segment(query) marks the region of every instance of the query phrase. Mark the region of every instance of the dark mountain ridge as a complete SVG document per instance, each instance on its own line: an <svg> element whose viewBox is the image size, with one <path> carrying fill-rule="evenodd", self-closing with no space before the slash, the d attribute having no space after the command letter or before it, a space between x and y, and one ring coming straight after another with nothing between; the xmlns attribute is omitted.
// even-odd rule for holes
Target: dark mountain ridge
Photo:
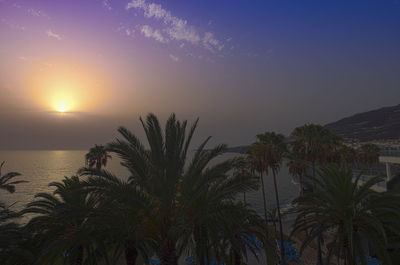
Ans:
<svg viewBox="0 0 400 265"><path fill-rule="evenodd" d="M353 115L328 124L324 126L345 139L358 140L362 142L377 140L387 140L400 139L400 104L396 106L386 107Z"/></svg>
<svg viewBox="0 0 400 265"><path fill-rule="evenodd" d="M339 135L345 140L353 140L363 142L378 140L400 140L400 104L396 106L386 107L353 115L325 125L326 128ZM241 146L229 147L227 152L244 154L249 147L249 145L243 145Z"/></svg>

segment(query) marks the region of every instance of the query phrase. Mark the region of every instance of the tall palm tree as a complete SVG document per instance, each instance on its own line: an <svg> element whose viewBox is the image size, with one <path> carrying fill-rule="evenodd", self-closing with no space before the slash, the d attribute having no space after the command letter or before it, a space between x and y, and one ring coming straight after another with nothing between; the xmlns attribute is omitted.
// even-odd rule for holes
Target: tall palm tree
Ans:
<svg viewBox="0 0 400 265"><path fill-rule="evenodd" d="M279 171L282 163L284 153L286 153L287 149L285 138L282 134L278 134L273 132L265 132L265 133L257 135L259 141L264 144L265 148L265 170L267 174L270 169L272 172L274 184L276 204L277 206L278 219L280 230L280 234L281 244L280 248L281 256L282 263L285 264L285 254L284 245L283 230L281 216L280 208L279 195L277 185L276 175Z"/></svg>
<svg viewBox="0 0 400 265"><path fill-rule="evenodd" d="M94 147L90 148L89 152L85 155L85 162L88 167L91 168L95 166L98 171L102 166L106 167L108 160L112 158L108 153L105 147L101 145L95 145Z"/></svg>
<svg viewBox="0 0 400 265"><path fill-rule="evenodd" d="M300 189L300 195L302 195L304 191L304 187L303 178L305 175L309 167L309 163L308 162L300 153L296 151L293 151L288 153L287 160L287 164L286 164L291 175L298 178Z"/></svg>
<svg viewBox="0 0 400 265"><path fill-rule="evenodd" d="M338 164L340 164L346 167L351 167L355 164L357 157L357 153L355 149L350 146L348 146L343 144L339 146L338 153Z"/></svg>
<svg viewBox="0 0 400 265"><path fill-rule="evenodd" d="M380 148L377 146L373 144L363 144L356 150L359 162L364 168L368 168L369 169L373 166L379 163L379 156Z"/></svg>
<svg viewBox="0 0 400 265"><path fill-rule="evenodd" d="M328 162L333 150L336 150L340 144L340 138L327 129L320 125L311 124L308 124L295 128L291 134L291 136L293 139L290 143L292 153L293 152L297 152L301 157L309 162L311 166L312 172L312 176L315 177L317 166L318 163L323 164Z"/></svg>
<svg viewBox="0 0 400 265"><path fill-rule="evenodd" d="M248 224L249 219L256 220L258 217L254 211L248 209L248 205L235 202L237 195L245 191L254 190L257 186L258 179L251 175L236 174L228 175L228 171L236 167L238 163L242 163L242 159L231 159L208 169L202 174L184 179L182 183L182 192L179 200L182 210L183 221L177 226L182 226L187 236L184 241L183 245L191 247L199 259L199 263L204 265L204 256L209 257L211 253L219 258L223 258L224 254L220 246L221 238L226 239L235 250L239 253L239 245L235 231L246 229L250 232Z"/></svg>
<svg viewBox="0 0 400 265"><path fill-rule="evenodd" d="M3 161L0 165L0 189L2 189L7 191L10 193L14 193L15 191L15 185L21 183L25 183L29 181L20 180L16 181L11 181L12 179L16 177L21 176L21 174L17 172L9 172L4 175L2 175L2 171L1 173L4 163L5 165L5 161Z"/></svg>
<svg viewBox="0 0 400 265"><path fill-rule="evenodd" d="M243 159L244 163L241 164L235 168L233 174L236 175L240 175L249 176L254 175L251 171L247 162L245 158L244 161ZM245 204L247 203L246 196L246 192L244 192L243 195L243 203Z"/></svg>
<svg viewBox="0 0 400 265"><path fill-rule="evenodd" d="M98 227L102 227L106 230L107 238L114 239L109 244L117 245L114 249L114 257L119 257L119 249L123 249L126 262L127 265L135 265L139 254L146 260L148 259L149 249L149 245L151 245L151 229L154 225L152 221L153 217L152 212L153 207L150 198L144 193L137 189L137 186L129 181L121 179L106 170L100 170L89 168L83 168L78 171L81 176L88 176L88 179L84 181L83 185L87 191L96 197L98 206L103 211L98 215L97 221Z"/></svg>
<svg viewBox="0 0 400 265"><path fill-rule="evenodd" d="M228 207L237 195L254 188L254 178L248 178L238 177L230 178L228 173L239 163L234 159L222 162L210 168L209 163L226 151L226 145L219 145L212 149L206 151L205 147L210 138L208 138L197 148L191 161L187 163L189 147L198 122L197 120L187 132L187 121L179 122L173 113L167 121L163 132L157 117L153 114L149 114L145 121L140 119L146 135L148 150L134 134L124 127L118 129L123 139L117 139L106 147L121 158L123 166L127 168L130 174L129 182L146 195L152 202L153 227L155 231L156 250L162 265L176 265L182 250L181 242L187 234L181 231L186 231L195 238L196 254L204 253L210 246L203 237L204 233L214 237L218 227L223 227L218 222L235 221L230 218L223 219L223 206ZM199 231L196 227L204 227L208 229ZM209 220L215 220L211 227ZM216 204L208 204L209 199ZM187 222L193 224L187 228ZM204 198L208 193L210 197ZM199 256L201 261L204 256Z"/></svg>
<svg viewBox="0 0 400 265"><path fill-rule="evenodd" d="M312 172L312 177L315 178L317 166L320 166L326 164L332 160L332 156L336 153L341 143L341 139L329 130L320 125L310 124L305 124L305 125L295 128L291 134L292 140L290 144L292 152L298 153L301 158L309 162ZM317 240L318 246L317 257L319 265L323 265L322 257L321 236ZM312 191L315 186L309 186Z"/></svg>
<svg viewBox="0 0 400 265"><path fill-rule="evenodd" d="M267 240L269 239L268 226L268 212L267 208L265 188L263 176L264 171L265 167L265 145L258 141L254 143L253 143L247 151L247 159L248 165L250 169L253 173L257 173L259 174L259 178L261 182L261 188L263 201L263 205L265 225L265 235Z"/></svg>
<svg viewBox="0 0 400 265"><path fill-rule="evenodd" d="M25 239L26 235L21 227L16 221L20 216L19 214L11 210L6 206L0 202L0 263L5 265L18 264L32 264L34 260L30 260L26 257L31 254L27 248L23 248L22 244Z"/></svg>
<svg viewBox="0 0 400 265"><path fill-rule="evenodd" d="M221 261L225 261L226 264L231 264L238 265L243 264L242 261L247 259L249 250L258 260L258 258L255 247L253 242L249 242L249 236L253 237L254 236L266 243L264 236L264 220L257 215L254 210L248 209L244 203L238 202L233 208L232 214L229 216L235 218L235 222L227 222L225 227L222 233L220 233L219 244L219 250L217 254L227 254L226 258L216 257Z"/></svg>
<svg viewBox="0 0 400 265"><path fill-rule="evenodd" d="M344 265L356 265L357 256L361 258L362 264L366 264L363 246L363 240L365 238L385 264L390 264L386 250L387 236L385 232L385 224L390 223L395 223L400 216L400 202L399 198L394 195L377 193L370 188L381 180L380 176L372 178L363 184L360 183L361 174L354 179L351 169L332 165L319 169L319 178L315 178L311 177L317 187L314 193L308 193L298 197L295 201L298 205L295 211L299 212L294 224L292 234L303 231L307 233L307 237L303 243L302 250L312 241L322 235L328 229L332 229L329 251L327 257L328 263L334 254L339 258L343 258Z"/></svg>
<svg viewBox="0 0 400 265"><path fill-rule="evenodd" d="M28 222L27 226L33 233L37 234L38 241L42 242L40 257L38 262L41 264L54 264L55 261L61 259L64 251L68 251L68 258L71 263L78 265L84 264L85 252L88 253L96 233L92 233L94 228L90 223L91 217L93 216L96 203L93 196L90 196L86 191L82 189L82 184L78 177L74 176L70 178L66 177L60 182L53 182L48 185L55 188L53 194L47 193L39 193L35 195L36 200L30 202L22 212L24 214L34 214L33 218Z"/></svg>
<svg viewBox="0 0 400 265"><path fill-rule="evenodd" d="M27 255L32 254L26 249L22 249L20 246L26 235L22 230L20 225L16 221L20 216L20 214L16 212L11 210L10 207L5 205L4 203L0 202L0 264L15 264L15 259L14 257L18 256L20 261L28 261ZM12 181L12 179L16 177L21 176L21 174L16 172L9 172L3 175L1 171L6 161L3 161L0 165L0 189L4 190L10 193L14 193L16 188L15 185L21 183L25 183L29 181L20 180Z"/></svg>

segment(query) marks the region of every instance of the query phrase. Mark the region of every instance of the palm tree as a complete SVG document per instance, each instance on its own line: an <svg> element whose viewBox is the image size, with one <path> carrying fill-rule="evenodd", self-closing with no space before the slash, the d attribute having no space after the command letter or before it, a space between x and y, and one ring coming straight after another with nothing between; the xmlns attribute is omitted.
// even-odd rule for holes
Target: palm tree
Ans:
<svg viewBox="0 0 400 265"><path fill-rule="evenodd" d="M280 229L280 234L281 244L280 248L281 256L282 263L285 264L285 254L284 245L283 230L281 216L279 198L278 190L277 185L276 175L279 171L282 163L284 153L288 150L286 145L285 138L282 134L277 134L273 132L265 132L265 133L257 135L259 141L264 144L265 148L265 170L268 175L269 168L272 172L275 192L276 205L277 205L278 220Z"/></svg>
<svg viewBox="0 0 400 265"><path fill-rule="evenodd" d="M273 223L274 227L275 235L277 232L276 221L278 221L278 213L277 208L273 208L272 210L268 211L269 216Z"/></svg>
<svg viewBox="0 0 400 265"><path fill-rule="evenodd" d="M253 174L252 174L248 165L246 162L246 160L242 160L245 162L235 168L233 174L236 175L242 175L246 176L255 175ZM244 192L243 195L243 203L245 204L247 203L246 198L246 192Z"/></svg>
<svg viewBox="0 0 400 265"><path fill-rule="evenodd" d="M105 147L101 145L95 145L94 147L90 148L89 152L85 155L85 164L90 168L94 167L94 166L99 170L102 166L106 166L109 158L110 159L112 158L108 153Z"/></svg>
<svg viewBox="0 0 400 265"><path fill-rule="evenodd" d="M184 241L183 245L193 249L201 264L204 265L205 260L201 257L211 257L212 254L219 258L223 258L225 253L220 248L221 238L226 240L236 253L240 253L242 248L238 240L238 235L235 231L243 230L252 231L248 224L250 219L257 220L258 217L254 211L248 209L248 205L235 202L237 195L248 190L254 190L257 186L258 179L252 175L236 174L228 176L228 171L242 163L242 159L231 159L215 166L208 168L204 173L197 176L193 175L183 180L182 185L182 192L179 201L182 206L184 221L178 225L184 227L185 234L188 236Z"/></svg>
<svg viewBox="0 0 400 265"><path fill-rule="evenodd" d="M338 155L339 157L338 162L342 165L346 167L352 167L356 161L357 157L357 154L355 149L349 146L342 144L339 148Z"/></svg>
<svg viewBox="0 0 400 265"><path fill-rule="evenodd" d="M25 183L29 181L22 180L9 182L14 178L20 176L21 176L21 174L16 172L11 172L7 173L4 175L2 175L2 168L5 163L5 161L3 161L0 165L0 189L2 189L7 191L10 193L14 193L15 191L15 185L21 183Z"/></svg>
<svg viewBox="0 0 400 265"><path fill-rule="evenodd" d="M222 218L228 213L224 207L232 208L232 202L239 193L254 189L254 178L230 177L229 172L237 166L237 159L228 160L209 168L209 163L226 151L226 145L219 145L212 149L206 151L205 147L210 138L206 139L197 149L191 161L186 163L189 147L197 125L198 119L186 133L187 121L179 122L173 113L167 120L164 133L155 114L149 114L145 121L140 119L147 138L148 150L134 134L124 127L118 129L123 139L117 139L106 147L122 159L122 165L130 172L129 183L145 194L152 202L152 224L154 239L157 245L155 249L162 265L176 265L179 257L184 248L181 243L188 235L192 235L194 241L192 245L200 261L204 259L202 255L212 247L203 235L216 238L218 229L224 227L220 222L234 222L234 218Z"/></svg>
<svg viewBox="0 0 400 265"><path fill-rule="evenodd" d="M36 200L28 204L26 208L21 212L24 214L35 214L26 226L37 235L38 241L42 241L41 251L39 259L39 264L52 264L57 260L61 259L64 251L68 251L68 258L71 263L78 265L83 264L85 256L89 251L95 237L92 232L94 228L90 223L91 217L93 216L96 202L93 196L90 196L86 191L82 189L82 184L78 177L74 176L70 178L66 177L60 182L53 182L48 185L55 188L53 194L47 193L39 193L35 195Z"/></svg>
<svg viewBox="0 0 400 265"><path fill-rule="evenodd" d="M249 236L258 238L262 240L264 245L266 242L264 238L264 220L257 215L254 210L248 209L245 204L238 202L233 208L234 215L230 214L230 217L235 218L235 222L227 222L219 240L219 251L215 253L222 254L227 253L227 256L224 260L217 256L218 260L223 260L228 264L241 265L243 259L247 259L248 255L247 252L249 251L258 259L254 242L249 242Z"/></svg>
<svg viewBox="0 0 400 265"><path fill-rule="evenodd" d="M20 246L26 235L22 230L20 225L16 221L20 216L20 214L10 209L10 206L6 206L4 203L0 202L0 264L14 264L14 257L18 256L20 261L26 258L28 250L20 248ZM21 176L21 174L16 172L9 172L3 175L1 172L5 162L4 160L0 165L0 189L5 190L10 193L14 193L16 188L15 187L16 184L29 182L22 180L12 181L12 179L16 177ZM27 259L23 260L26 261Z"/></svg>
<svg viewBox="0 0 400 265"><path fill-rule="evenodd" d="M340 138L327 129L320 125L311 124L307 124L302 126L295 128L291 134L291 136L293 139L290 143L292 153L293 152L297 152L300 156L311 164L312 176L315 177L317 163L323 164L329 161L332 151L336 150L340 144Z"/></svg>
<svg viewBox="0 0 400 265"><path fill-rule="evenodd" d="M385 264L390 264L386 250L387 236L385 232L385 224L390 220L393 225L400 216L399 207L400 209L400 200L393 195L374 192L371 187L382 180L379 176L372 178L363 184L360 183L360 174L353 180L353 173L350 169L332 164L319 170L319 178L310 177L316 185L316 190L312 193L308 193L298 197L295 201L298 205L294 211L300 212L296 218L292 233L293 234L303 231L308 235L303 243L301 250L303 250L311 241L322 236L328 228L332 230L331 237L330 246L328 250L327 261L329 262L334 254L343 259L345 265L356 265L357 256L361 258L362 264L366 264L363 246L363 240L365 238Z"/></svg>
<svg viewBox="0 0 400 265"><path fill-rule="evenodd" d="M259 178L261 182L261 187L263 202L264 215L265 225L265 235L267 240L269 239L268 226L268 213L266 199L265 189L263 175L264 170L265 166L265 146L263 143L259 142L254 142L247 151L247 157L248 165L250 169L253 173L259 173Z"/></svg>
<svg viewBox="0 0 400 265"><path fill-rule="evenodd" d="M340 144L340 138L329 130L320 125L310 124L305 124L305 125L295 128L291 134L293 140L290 144L292 153L297 153L303 159L307 161L311 165L312 173L312 177L315 178L316 174L317 164L320 166L326 164L332 160L332 155L335 154ZM318 249L317 256L319 265L323 264L322 258L321 243L322 239L320 236L317 240L318 244ZM314 186L309 186L312 191Z"/></svg>
<svg viewBox="0 0 400 265"><path fill-rule="evenodd" d="M373 166L379 163L379 156L380 148L377 146L373 144L365 144L356 149L359 162L362 166L370 169Z"/></svg>
<svg viewBox="0 0 400 265"><path fill-rule="evenodd" d="M301 155L301 154L295 151L291 151L293 152L289 152L287 158L288 158L287 162L287 166L291 175L298 178L300 189L300 195L302 195L304 191L304 188L303 177L306 173L309 166L309 163Z"/></svg>
<svg viewBox="0 0 400 265"><path fill-rule="evenodd" d="M147 195L139 190L130 181L122 180L106 170L100 170L89 168L83 168L78 171L81 176L88 176L88 178L83 184L86 190L97 198L98 208L103 210L97 217L98 227L102 227L106 232L107 238L114 239L108 243L116 245L114 251L114 257L119 257L119 249L123 249L127 265L135 265L139 253L146 261L148 258L149 248L151 237L152 218L152 211L153 207L150 199Z"/></svg>

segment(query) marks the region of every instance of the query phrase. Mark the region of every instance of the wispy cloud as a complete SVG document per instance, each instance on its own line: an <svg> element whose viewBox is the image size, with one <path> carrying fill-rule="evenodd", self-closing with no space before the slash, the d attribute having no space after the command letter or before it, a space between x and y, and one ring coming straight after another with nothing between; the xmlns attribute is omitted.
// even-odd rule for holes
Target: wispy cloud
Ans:
<svg viewBox="0 0 400 265"><path fill-rule="evenodd" d="M3 23L9 27L9 28L16 29L23 31L27 30L25 29L27 28L23 25L18 25L11 23L5 19L3 17L1 20L2 24Z"/></svg>
<svg viewBox="0 0 400 265"><path fill-rule="evenodd" d="M165 33L166 37L162 37L165 43L169 40L173 40L183 42L187 42L194 45L200 45L205 48L211 51L221 51L224 47L221 41L217 40L212 32L199 33L197 29L189 24L187 20L173 16L171 12L165 9L159 4L151 3L147 3L146 0L131 0L126 6L126 10L134 9L143 11L146 18L158 20L163 22L163 29L161 30L155 29L151 31L158 32L158 35L161 35L161 32Z"/></svg>
<svg viewBox="0 0 400 265"><path fill-rule="evenodd" d="M169 54L170 59L175 62L179 62L180 60L180 58L179 57L172 54Z"/></svg>
<svg viewBox="0 0 400 265"><path fill-rule="evenodd" d="M152 38L160 42L165 43L168 41L161 33L158 29L153 29L151 26L147 25L143 25L141 28L141 32L144 36L148 38Z"/></svg>
<svg viewBox="0 0 400 265"><path fill-rule="evenodd" d="M134 34L135 30L133 29L125 29L125 34L128 36L130 36Z"/></svg>
<svg viewBox="0 0 400 265"><path fill-rule="evenodd" d="M29 10L28 8L28 13L32 15L32 16L39 17L49 18L49 16L43 12L43 11L31 8Z"/></svg>
<svg viewBox="0 0 400 265"><path fill-rule="evenodd" d="M108 10L112 10L112 8L110 4L109 0L103 0L102 3L104 7Z"/></svg>
<svg viewBox="0 0 400 265"><path fill-rule="evenodd" d="M206 32L202 41L204 47L210 50L210 51L214 51L215 49L219 51L221 51L224 47L224 45L214 37L213 33L209 32Z"/></svg>
<svg viewBox="0 0 400 265"><path fill-rule="evenodd" d="M56 40L61 40L62 38L62 36L54 32L50 29L49 28L46 32L47 36L53 38L58 39Z"/></svg>

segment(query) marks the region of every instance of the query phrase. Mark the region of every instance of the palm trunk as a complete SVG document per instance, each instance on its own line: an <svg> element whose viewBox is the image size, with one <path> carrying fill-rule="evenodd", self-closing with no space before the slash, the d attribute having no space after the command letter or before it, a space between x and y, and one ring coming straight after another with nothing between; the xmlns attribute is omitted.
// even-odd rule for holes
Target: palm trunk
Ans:
<svg viewBox="0 0 400 265"><path fill-rule="evenodd" d="M297 175L299 176L299 180L300 190L300 196L302 196L304 192L303 182L302 175L302 174Z"/></svg>
<svg viewBox="0 0 400 265"><path fill-rule="evenodd" d="M138 252L136 248L132 242L127 242L126 246L125 247L125 256L126 264L129 265L134 265L136 264L136 260L138 255Z"/></svg>
<svg viewBox="0 0 400 265"><path fill-rule="evenodd" d="M160 259L160 265L178 265L178 258L176 252L175 243L168 239L165 239L161 247L159 255Z"/></svg>
<svg viewBox="0 0 400 265"><path fill-rule="evenodd" d="M321 236L319 235L317 239L318 243L317 261L317 265L323 265L322 254L321 240Z"/></svg>
<svg viewBox="0 0 400 265"><path fill-rule="evenodd" d="M316 172L315 167L315 161L312 161L312 168L313 178L315 178L315 170Z"/></svg>
<svg viewBox="0 0 400 265"><path fill-rule="evenodd" d="M275 235L275 238L277 233L276 221L275 216L271 216L271 218L273 223Z"/></svg>
<svg viewBox="0 0 400 265"><path fill-rule="evenodd" d="M321 236L318 236L317 242L318 244L317 261L317 264L319 265L323 265L322 254L321 240ZM315 161L312 161L313 178L315 178L316 172L315 166ZM316 187L315 183L313 183L313 193Z"/></svg>
<svg viewBox="0 0 400 265"><path fill-rule="evenodd" d="M268 225L267 209L266 200L265 189L264 185L263 176L262 171L260 175L262 190L263 199L264 215L266 227L266 238L267 242L269 240Z"/></svg>
<svg viewBox="0 0 400 265"><path fill-rule="evenodd" d="M240 265L241 263L241 258L238 252L234 251L234 265Z"/></svg>
<svg viewBox="0 0 400 265"><path fill-rule="evenodd" d="M200 261L199 264L202 265L206 265L206 259L205 255L200 255L200 259L199 257Z"/></svg>
<svg viewBox="0 0 400 265"><path fill-rule="evenodd" d="M266 245L270 245L269 240L268 224L267 211L266 200L264 184L262 171L260 174L262 189L263 200L264 214L265 222L266 226L265 231L265 237ZM268 255L266 255L266 264L268 265Z"/></svg>
<svg viewBox="0 0 400 265"><path fill-rule="evenodd" d="M77 252L76 265L82 265L83 263L83 246L81 245L79 245L77 249Z"/></svg>
<svg viewBox="0 0 400 265"><path fill-rule="evenodd" d="M280 230L280 238L281 242L280 246L281 258L282 264L286 264L285 259L284 241L283 232L282 222L281 217L280 208L279 197L276 179L276 174L275 170L271 170L273 171L273 176L275 192L276 202L277 205L278 219Z"/></svg>
<svg viewBox="0 0 400 265"><path fill-rule="evenodd" d="M343 247L344 253L344 259L345 265L350 265L354 264L354 259L352 258L352 254L350 252L350 248L348 236L346 235L344 238L344 249Z"/></svg>

